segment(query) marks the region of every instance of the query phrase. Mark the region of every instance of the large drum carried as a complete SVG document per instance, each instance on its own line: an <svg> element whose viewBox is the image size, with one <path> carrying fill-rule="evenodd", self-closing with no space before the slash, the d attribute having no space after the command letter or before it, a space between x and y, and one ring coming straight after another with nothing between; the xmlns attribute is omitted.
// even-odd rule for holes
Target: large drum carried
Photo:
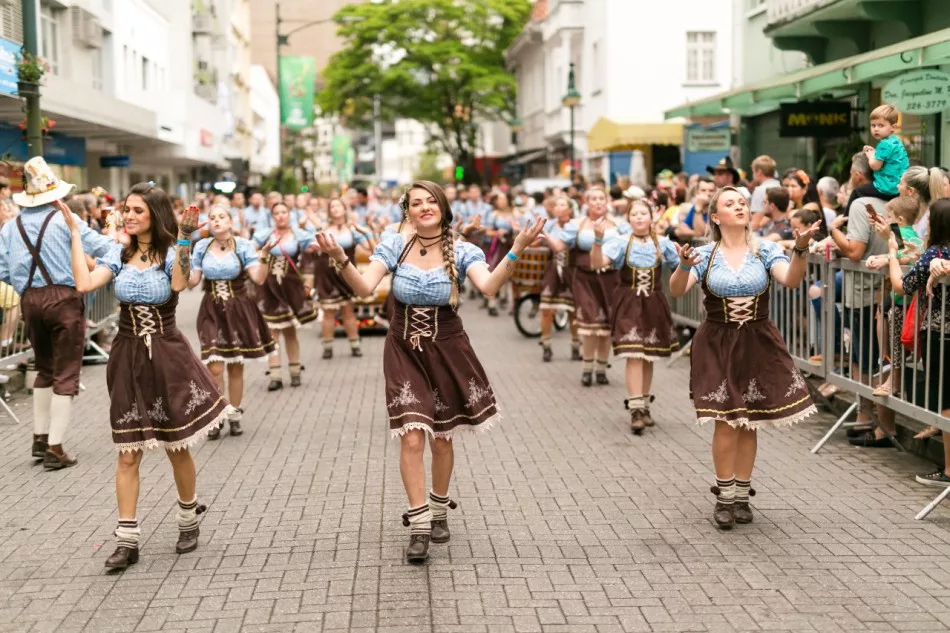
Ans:
<svg viewBox="0 0 950 633"><path fill-rule="evenodd" d="M511 277L511 281L522 289L531 292L540 292L545 273L552 256L551 250L546 247L528 247L514 264L514 270Z"/></svg>

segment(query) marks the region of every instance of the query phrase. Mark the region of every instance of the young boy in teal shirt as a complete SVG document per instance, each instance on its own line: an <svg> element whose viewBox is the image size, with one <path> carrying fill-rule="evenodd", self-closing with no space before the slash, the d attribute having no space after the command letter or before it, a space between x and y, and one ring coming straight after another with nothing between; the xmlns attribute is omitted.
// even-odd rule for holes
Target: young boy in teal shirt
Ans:
<svg viewBox="0 0 950 633"><path fill-rule="evenodd" d="M865 146L863 150L874 173L872 183L868 183L855 188L849 200L847 209L859 197L873 197L888 201L898 196L897 184L909 166L909 160L902 142L894 133L894 129L898 122L899 112L892 106L885 104L876 108L871 112L870 121L871 135L878 141L877 147Z"/></svg>

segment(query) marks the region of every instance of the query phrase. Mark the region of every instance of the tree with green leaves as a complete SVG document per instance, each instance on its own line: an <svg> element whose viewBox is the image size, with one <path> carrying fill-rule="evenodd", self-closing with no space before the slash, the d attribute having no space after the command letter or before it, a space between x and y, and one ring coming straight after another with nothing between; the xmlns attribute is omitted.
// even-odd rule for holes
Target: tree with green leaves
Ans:
<svg viewBox="0 0 950 633"><path fill-rule="evenodd" d="M466 167L466 175L472 175L480 123L487 121L508 121L515 118L516 80L505 68L504 51L523 29L532 9L529 0L383 0L378 2L347 5L333 17L339 25L338 35L344 40L344 48L333 55L323 73L323 88L316 98L322 111L341 114L349 125L366 124L372 120L374 95L380 95L382 119L392 121L399 118L418 120L430 129L432 144L452 157L456 164Z"/></svg>

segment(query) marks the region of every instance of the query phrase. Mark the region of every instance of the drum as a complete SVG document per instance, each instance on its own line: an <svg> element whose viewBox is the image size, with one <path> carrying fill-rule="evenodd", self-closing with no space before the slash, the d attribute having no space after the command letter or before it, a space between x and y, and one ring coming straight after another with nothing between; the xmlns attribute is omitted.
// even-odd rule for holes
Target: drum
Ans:
<svg viewBox="0 0 950 633"><path fill-rule="evenodd" d="M528 288L540 288L547 268L552 256L550 249L546 247L526 248L519 259L514 263L514 269L511 279L514 284Z"/></svg>

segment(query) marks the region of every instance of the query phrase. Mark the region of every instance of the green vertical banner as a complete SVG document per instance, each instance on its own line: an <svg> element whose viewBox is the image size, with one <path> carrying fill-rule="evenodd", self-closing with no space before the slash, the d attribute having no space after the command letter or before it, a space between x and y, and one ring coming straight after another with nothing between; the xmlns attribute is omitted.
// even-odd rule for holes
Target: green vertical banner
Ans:
<svg viewBox="0 0 950 633"><path fill-rule="evenodd" d="M314 115L316 60L312 57L290 56L281 56L280 61L280 79L279 94L281 106L281 122L286 128L299 130L313 126Z"/></svg>

